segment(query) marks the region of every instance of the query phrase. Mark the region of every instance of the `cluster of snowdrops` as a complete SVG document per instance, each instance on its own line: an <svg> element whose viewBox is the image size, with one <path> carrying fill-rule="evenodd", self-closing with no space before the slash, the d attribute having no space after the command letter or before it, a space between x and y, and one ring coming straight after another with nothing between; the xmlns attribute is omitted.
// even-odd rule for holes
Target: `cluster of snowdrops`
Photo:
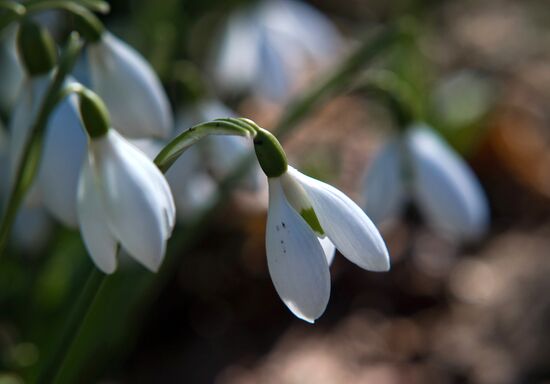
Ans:
<svg viewBox="0 0 550 384"><path fill-rule="evenodd" d="M487 230L489 218L487 200L477 180L464 161L424 123L414 122L401 127L393 139L388 142L372 163L365 182L365 202L362 207L336 188L305 175L289 165L283 148L272 133L248 119L234 117L220 108L214 109L206 121L192 126L176 134L169 100L155 72L139 53L111 33L83 6L69 8L86 27L82 32L84 38L73 34L61 54L48 31L33 18L33 9L14 4L13 15L18 61L26 75L10 118L7 152L9 194L6 199L2 224L2 248L19 210L39 203L65 226L79 229L88 253L98 269L107 274L115 273L121 251L155 273L161 266L169 239L176 222L176 211L186 209L191 202L204 196L200 176L191 170L193 161L182 161L198 142L215 139L217 147L211 157L256 155L257 165L247 176L254 183L262 171L267 179L269 197L266 236L266 251L270 276L277 292L287 307L299 318L312 322L324 313L330 294L330 267L336 250L353 263L367 270L381 272L390 270L390 256L377 226L387 220L397 217L408 203L414 202L433 228L458 241L477 239ZM232 47L257 41L231 41L231 37L251 39L253 30L241 35L228 31L220 64L222 76L230 76L232 68L238 72L228 84L243 86L242 65L246 55L230 56ZM86 87L70 76L72 67L84 49L90 84ZM269 76L259 83L274 93L281 94L285 77ZM280 41L272 37L261 42L280 49ZM164 139L146 148L138 139ZM258 61L246 73L268 64L254 56L249 59ZM309 35L302 30L297 35L304 40ZM326 23L315 13L316 24ZM308 12L302 3L296 12ZM305 41L307 47L315 46L315 42ZM279 3L293 6L292 0ZM284 73L279 67L273 73ZM324 36L334 32L326 29Z"/></svg>

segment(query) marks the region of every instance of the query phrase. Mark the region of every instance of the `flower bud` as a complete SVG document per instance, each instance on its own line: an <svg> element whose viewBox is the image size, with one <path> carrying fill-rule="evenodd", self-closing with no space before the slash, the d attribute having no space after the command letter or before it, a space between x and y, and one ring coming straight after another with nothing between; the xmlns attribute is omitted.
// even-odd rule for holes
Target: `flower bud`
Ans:
<svg viewBox="0 0 550 384"><path fill-rule="evenodd" d="M277 177L282 175L287 171L288 165L285 153L279 141L267 130L259 128L254 139L254 147L258 161L263 171L267 177Z"/></svg>
<svg viewBox="0 0 550 384"><path fill-rule="evenodd" d="M26 21L21 24L17 37L17 43L19 54L26 70L30 76L34 76L48 73L55 65L56 59L55 43L47 30L34 22Z"/></svg>
<svg viewBox="0 0 550 384"><path fill-rule="evenodd" d="M87 89L86 89L79 93L80 99L80 104L79 102L81 116L86 130L91 138L101 137L107 133L110 127L110 121L108 112L106 106L98 95Z"/></svg>

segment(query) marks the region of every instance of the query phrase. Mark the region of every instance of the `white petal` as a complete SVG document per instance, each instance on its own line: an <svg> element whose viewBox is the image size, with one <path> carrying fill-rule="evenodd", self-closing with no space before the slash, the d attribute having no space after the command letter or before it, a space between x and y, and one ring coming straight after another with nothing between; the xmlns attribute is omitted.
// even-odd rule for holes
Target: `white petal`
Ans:
<svg viewBox="0 0 550 384"><path fill-rule="evenodd" d="M415 196L420 208L434 229L439 230L444 234L458 240L468 240L477 238L483 235L487 228L489 220L489 211L486 197L476 177L464 161L430 129L424 126L419 126L410 130L407 137L413 168L413 185Z"/></svg>
<svg viewBox="0 0 550 384"><path fill-rule="evenodd" d="M329 238L325 236L324 238L319 238L322 247L329 266L331 265L334 259L336 248L335 246Z"/></svg>
<svg viewBox="0 0 550 384"><path fill-rule="evenodd" d="M380 234L372 222L356 203L336 188L307 176L290 167L288 172L300 182L308 194L313 205L315 212L324 231L340 252L351 261L363 268L374 271L388 271L390 266L388 251Z"/></svg>
<svg viewBox="0 0 550 384"><path fill-rule="evenodd" d="M269 207L266 234L266 247L269 271L275 287L280 297L290 310L298 317L309 322L313 322L324 312L330 296L330 281L329 268L321 245L313 232L297 212L290 206L285 197L279 179L269 179Z"/></svg>
<svg viewBox="0 0 550 384"><path fill-rule="evenodd" d="M104 199L111 229L117 239L128 253L152 271L157 271L164 257L166 241L171 234L175 221L175 207L168 184L160 171L146 155L119 135L115 130L111 129L105 137L93 140L92 146L95 157L98 176L102 184L101 192Z"/></svg>
<svg viewBox="0 0 550 384"><path fill-rule="evenodd" d="M93 161L93 159L88 159L84 163L80 177L78 189L78 218L81 232L84 242L89 253L96 266L103 272L108 274L112 273L116 270L117 262L116 256L117 244L109 229L107 222L108 221L104 205L100 198L97 181L90 166L89 161Z"/></svg>
<svg viewBox="0 0 550 384"><path fill-rule="evenodd" d="M364 185L364 189L365 209L369 217L377 224L381 224L385 221L397 217L402 209L406 197L406 193L403 178L401 144L399 140L392 140L377 154L367 174Z"/></svg>
<svg viewBox="0 0 550 384"><path fill-rule="evenodd" d="M111 34L106 32L98 43L90 45L88 52L93 88L104 100L109 110L114 128L128 137L168 137L172 130L173 124L170 106L166 95L159 80L151 67L138 52Z"/></svg>
<svg viewBox="0 0 550 384"><path fill-rule="evenodd" d="M76 100L74 96L61 102L53 114L48 125L40 167L39 180L44 204L50 213L69 227L76 227L78 223L76 209L77 191L79 176L86 150L86 139L77 110Z"/></svg>

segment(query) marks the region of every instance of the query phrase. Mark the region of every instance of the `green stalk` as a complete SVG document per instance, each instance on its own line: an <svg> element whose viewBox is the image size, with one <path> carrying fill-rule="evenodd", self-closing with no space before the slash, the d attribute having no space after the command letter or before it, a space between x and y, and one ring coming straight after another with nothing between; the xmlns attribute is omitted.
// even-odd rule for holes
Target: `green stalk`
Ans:
<svg viewBox="0 0 550 384"><path fill-rule="evenodd" d="M179 135L167 144L154 160L161 172L166 172L170 167L183 153L187 149L201 139L209 135L234 135L247 137L251 137L255 135L254 130L250 128L248 123L239 119L228 118L226 119L219 119L209 122L199 124L190 128Z"/></svg>
<svg viewBox="0 0 550 384"><path fill-rule="evenodd" d="M25 6L14 1L6 0L0 0L0 11L2 11L0 15L0 35L4 29L13 22L24 16L26 12Z"/></svg>
<svg viewBox="0 0 550 384"><path fill-rule="evenodd" d="M360 46L354 51L337 67L327 76L325 80L314 84L311 88L289 106L274 130L280 138L296 125L316 107L321 103L348 86L355 76L384 51L395 43L401 34L400 29L395 27L386 29L380 32L373 38L364 40Z"/></svg>
<svg viewBox="0 0 550 384"><path fill-rule="evenodd" d="M78 35L73 33L68 42L60 61L59 67L53 80L47 91L24 147L21 160L14 179L14 183L11 187L4 214L0 223L0 255L2 255L6 245L14 221L18 210L23 200L26 193L30 187L38 170L44 134L50 116L61 99L63 85L67 76L71 71L82 48L83 44Z"/></svg>
<svg viewBox="0 0 550 384"><path fill-rule="evenodd" d="M81 293L71 313L56 347L51 357L45 366L37 381L38 384L47 384L54 383L62 370L65 361L67 357L67 353L71 348L75 341L85 321L91 306L99 293L107 275L99 271L94 265L90 263L90 270L88 277Z"/></svg>

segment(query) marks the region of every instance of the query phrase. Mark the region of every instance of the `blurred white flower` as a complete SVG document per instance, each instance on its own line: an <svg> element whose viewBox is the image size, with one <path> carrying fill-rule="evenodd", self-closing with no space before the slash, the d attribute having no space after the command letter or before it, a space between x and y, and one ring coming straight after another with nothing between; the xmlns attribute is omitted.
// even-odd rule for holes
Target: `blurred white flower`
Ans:
<svg viewBox="0 0 550 384"><path fill-rule="evenodd" d="M113 273L117 266L117 242L131 256L152 271L157 271L164 257L167 240L170 236L175 223L175 206L169 186L161 172L147 156L136 147L131 144L113 129L109 129L107 133L99 137L90 139L88 146L88 155L81 172L78 191L78 217L83 238L87 249L98 268L106 273Z"/></svg>
<svg viewBox="0 0 550 384"><path fill-rule="evenodd" d="M366 211L378 225L398 215L409 197L415 202L431 226L445 236L458 241L468 241L478 239L486 232L489 221L489 211L487 199L476 177L467 165L433 130L422 124L417 124L406 131L404 135L389 142L374 160L366 178L365 189Z"/></svg>
<svg viewBox="0 0 550 384"><path fill-rule="evenodd" d="M330 286L329 263L333 257L335 247L348 259L362 268L373 271L387 271L390 267L389 255L385 244L377 229L361 208L340 191L329 185L309 177L290 167L287 172L278 177L269 178L269 205L266 235L266 247L269 271L275 287L280 297L290 310L299 318L312 323L324 312L330 296Z"/></svg>
<svg viewBox="0 0 550 384"><path fill-rule="evenodd" d="M16 175L21 161L26 143L30 138L32 128L48 87L52 78L48 75L29 77L25 79L20 95L16 102L9 124L10 139L9 154L9 180L8 184L10 187L14 184ZM36 185L28 192L26 200L27 203L33 205L39 204L40 198L38 189Z"/></svg>
<svg viewBox="0 0 550 384"><path fill-rule="evenodd" d="M0 109L7 111L11 110L12 107L16 100L22 86L24 78L24 71L20 64L17 56L16 39L16 28L7 28L0 37L0 84L3 84L0 88Z"/></svg>
<svg viewBox="0 0 550 384"><path fill-rule="evenodd" d="M171 134L173 127L173 120L169 102L161 83L151 67L138 52L110 33L105 32L99 41L90 44L87 52L91 77L92 87L106 103L111 117L113 127L127 137L151 137L166 138Z"/></svg>
<svg viewBox="0 0 550 384"><path fill-rule="evenodd" d="M27 253L38 253L43 250L49 238L52 228L52 222L49 217L41 206L31 206L25 205L18 211L11 235L15 247ZM0 211L4 211L9 187L8 182L9 168L9 149L10 143L9 136L0 124Z"/></svg>
<svg viewBox="0 0 550 384"><path fill-rule="evenodd" d="M222 92L231 93L250 91L276 102L285 102L295 89L299 76L312 67L320 67L332 61L338 52L341 38L339 34L328 18L305 2L293 0L263 0L247 8L238 10L231 14L221 34L221 39L214 56L213 69L216 81Z"/></svg>

